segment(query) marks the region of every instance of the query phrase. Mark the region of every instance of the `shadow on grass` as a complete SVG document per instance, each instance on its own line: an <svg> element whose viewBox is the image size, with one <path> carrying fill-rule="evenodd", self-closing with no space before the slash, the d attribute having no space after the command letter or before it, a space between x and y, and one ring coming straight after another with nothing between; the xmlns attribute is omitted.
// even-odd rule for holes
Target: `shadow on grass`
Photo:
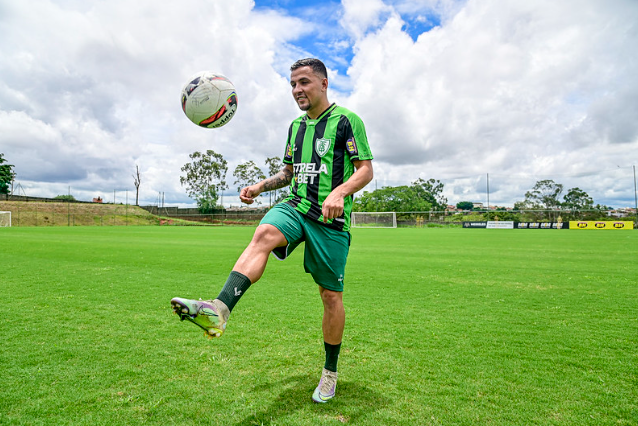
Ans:
<svg viewBox="0 0 638 426"><path fill-rule="evenodd" d="M328 419L333 419L352 424L363 424L365 418L371 415L378 409L387 405L388 399L358 383L350 381L338 381L337 394L334 399L324 404L316 404L311 399L312 393L317 385L317 376L309 374L293 376L280 381L256 387L255 390L260 391L284 388L282 392L275 398L270 406L236 423L236 426L245 425L262 425L281 424L281 419L292 415L298 411L308 411L309 406L315 415Z"/></svg>

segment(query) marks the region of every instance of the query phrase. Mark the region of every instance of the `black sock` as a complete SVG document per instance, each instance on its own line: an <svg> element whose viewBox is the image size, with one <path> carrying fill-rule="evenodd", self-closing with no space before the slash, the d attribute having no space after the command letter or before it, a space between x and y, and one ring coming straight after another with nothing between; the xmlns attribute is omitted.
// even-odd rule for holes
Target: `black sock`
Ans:
<svg viewBox="0 0 638 426"><path fill-rule="evenodd" d="M333 372L337 372L337 365L341 344L333 345L324 342L324 344L326 355L326 360L324 368L328 370Z"/></svg>
<svg viewBox="0 0 638 426"><path fill-rule="evenodd" d="M250 287L251 283L250 279L244 275L236 271L232 271L229 276L222 290L217 298L226 304L230 312L249 287Z"/></svg>

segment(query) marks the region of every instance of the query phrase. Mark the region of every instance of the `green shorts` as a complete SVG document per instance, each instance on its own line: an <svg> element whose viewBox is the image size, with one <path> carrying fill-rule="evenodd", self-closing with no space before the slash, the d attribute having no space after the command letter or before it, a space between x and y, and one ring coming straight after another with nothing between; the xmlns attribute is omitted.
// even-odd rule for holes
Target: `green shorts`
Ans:
<svg viewBox="0 0 638 426"><path fill-rule="evenodd" d="M274 206L263 218L260 223L273 225L282 233L288 242L287 246L279 247L272 251L273 255L280 260L286 259L300 243L305 242L304 263L304 268L306 272L311 274L315 282L322 287L329 290L343 292L345 267L350 245L350 233L332 229L305 217L291 206L285 203L281 203Z"/></svg>

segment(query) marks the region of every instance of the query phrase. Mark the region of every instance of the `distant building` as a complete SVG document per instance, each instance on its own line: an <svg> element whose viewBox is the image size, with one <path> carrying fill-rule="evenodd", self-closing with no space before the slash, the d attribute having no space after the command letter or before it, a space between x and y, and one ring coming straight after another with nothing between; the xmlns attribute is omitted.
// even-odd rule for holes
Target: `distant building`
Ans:
<svg viewBox="0 0 638 426"><path fill-rule="evenodd" d="M610 210L607 212L608 216L612 217L623 218L631 216L635 216L636 212L636 208L617 208L619 209Z"/></svg>

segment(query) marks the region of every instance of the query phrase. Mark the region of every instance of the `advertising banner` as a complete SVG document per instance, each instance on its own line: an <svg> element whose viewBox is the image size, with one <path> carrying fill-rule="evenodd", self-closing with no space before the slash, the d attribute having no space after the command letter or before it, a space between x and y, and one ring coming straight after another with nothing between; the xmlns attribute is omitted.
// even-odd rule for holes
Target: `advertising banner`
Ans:
<svg viewBox="0 0 638 426"><path fill-rule="evenodd" d="M487 226L487 222L463 222L463 228L470 228L485 229Z"/></svg>
<svg viewBox="0 0 638 426"><path fill-rule="evenodd" d="M487 224L487 229L514 229L514 222L512 221L488 221Z"/></svg>
<svg viewBox="0 0 638 426"><path fill-rule="evenodd" d="M569 224L564 222L518 222L514 225L516 229L569 229Z"/></svg>
<svg viewBox="0 0 638 426"><path fill-rule="evenodd" d="M634 229L634 223L631 221L570 221L569 224L570 229L574 229L578 230L580 229L587 230L630 230Z"/></svg>
<svg viewBox="0 0 638 426"><path fill-rule="evenodd" d="M486 229L570 229L570 224L565 222L525 222L503 221L486 221L482 222L463 222L463 228Z"/></svg>

